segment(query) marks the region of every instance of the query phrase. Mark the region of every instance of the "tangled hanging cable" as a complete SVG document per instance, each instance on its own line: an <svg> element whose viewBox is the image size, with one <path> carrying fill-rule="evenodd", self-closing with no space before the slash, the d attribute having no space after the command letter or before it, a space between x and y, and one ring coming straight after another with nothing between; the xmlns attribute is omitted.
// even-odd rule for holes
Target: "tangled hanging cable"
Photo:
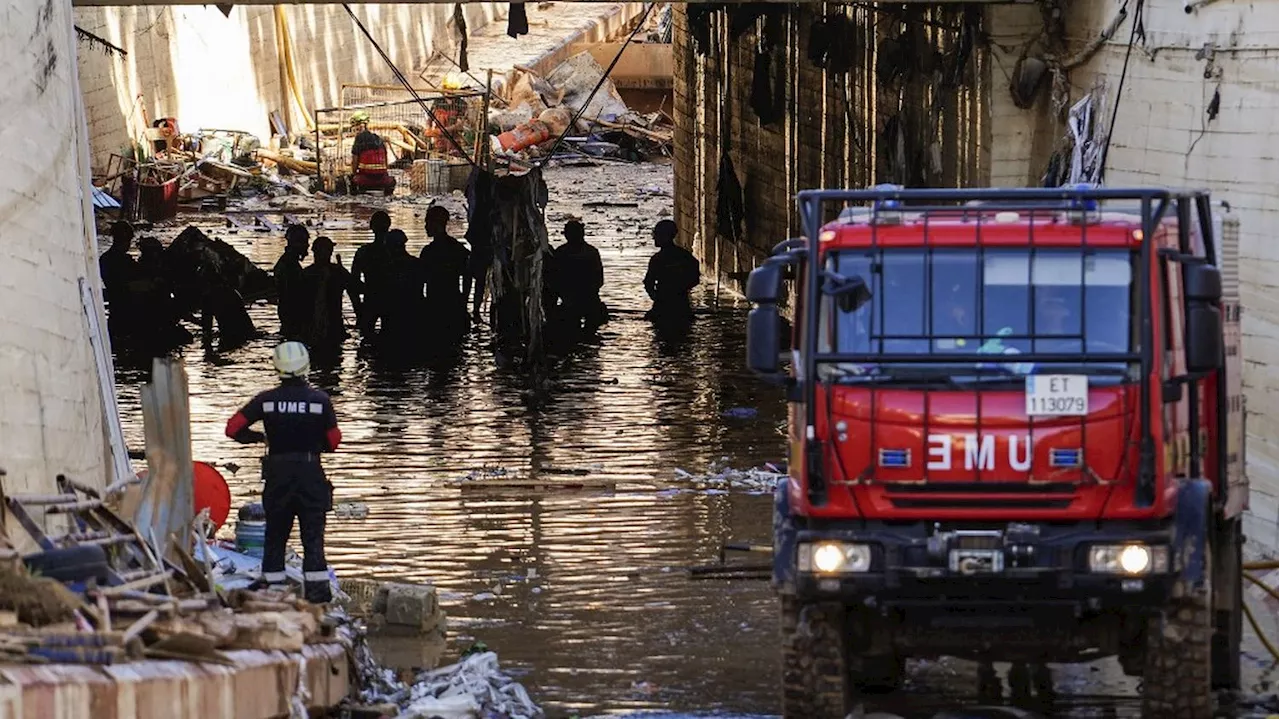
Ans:
<svg viewBox="0 0 1280 719"><path fill-rule="evenodd" d="M1103 184L1107 167L1107 162L1117 118L1130 59L1137 37L1141 34L1145 40L1145 31L1142 24L1142 16L1145 0L1137 0L1129 39L1121 71L1107 134L1099 163L1098 183Z"/></svg>
<svg viewBox="0 0 1280 719"><path fill-rule="evenodd" d="M343 3L343 7L350 16L358 28L369 41L391 70L395 77L421 107L426 115L452 146L461 150L462 147L441 122L435 116L434 112L427 106L425 101L416 91L407 79L370 33L361 21L354 13L348 4ZM481 169L478 163L463 150L462 155L473 168ZM487 126L488 119L484 117L484 121Z"/></svg>

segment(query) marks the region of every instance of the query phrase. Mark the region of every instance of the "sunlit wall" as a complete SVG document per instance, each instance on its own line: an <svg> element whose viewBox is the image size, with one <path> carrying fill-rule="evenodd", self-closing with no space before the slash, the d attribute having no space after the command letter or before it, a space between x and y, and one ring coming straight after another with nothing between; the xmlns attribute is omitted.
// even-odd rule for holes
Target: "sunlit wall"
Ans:
<svg viewBox="0 0 1280 719"><path fill-rule="evenodd" d="M82 41L79 68L88 116L94 173L105 173L111 155L128 147L156 118L175 117L183 132L204 128L248 131L265 140L270 136L269 116L272 111L286 112L295 131L306 126L290 95L281 62L275 9L267 6L234 7L228 17L212 6L78 8L74 12L76 25L127 52L123 57ZM393 74L341 5L285 6L285 14L299 90L309 110L337 105L341 83L395 83ZM436 50L447 51L453 47L452 5L438 4L353 5L353 10L404 74L418 84L417 70L425 65ZM505 5L484 3L464 5L469 29L474 30L498 17Z"/></svg>
<svg viewBox="0 0 1280 719"><path fill-rule="evenodd" d="M1097 51L1069 74L1071 103L1101 82L1106 123L1119 103L1105 180L1109 186L1160 186L1210 189L1216 200L1226 201L1240 220L1240 257L1244 379L1248 413L1247 467L1252 489L1250 513L1245 520L1252 552L1275 554L1277 537L1278 391L1277 369L1277 237L1280 233L1277 178L1278 43L1276 30L1280 9L1276 3L1211 3L1188 12L1182 0L1148 0L1142 13L1146 36L1138 39L1124 69L1133 13ZM1042 30L1042 15L1036 7L994 6L988 12L993 51L992 82L992 182L1013 187L1037 183L1066 132L1053 118L1050 93L1043 93L1038 105L1023 111L1014 106L1007 82L1022 48ZM1072 2L1064 20L1069 48L1087 48L1114 19L1120 5L1108 0Z"/></svg>
<svg viewBox="0 0 1280 719"><path fill-rule="evenodd" d="M72 33L69 2L36 3L29 0L0 0L0 62L11 81L0 83L0 104L6 117L0 125L0 146L7 166L0 176L0 468L7 472L3 487L7 493L53 493L56 474L65 474L88 485L103 486L107 470L102 401L89 333L89 318L101 319L95 253L86 225L80 180L84 141L76 105L76 48Z"/></svg>

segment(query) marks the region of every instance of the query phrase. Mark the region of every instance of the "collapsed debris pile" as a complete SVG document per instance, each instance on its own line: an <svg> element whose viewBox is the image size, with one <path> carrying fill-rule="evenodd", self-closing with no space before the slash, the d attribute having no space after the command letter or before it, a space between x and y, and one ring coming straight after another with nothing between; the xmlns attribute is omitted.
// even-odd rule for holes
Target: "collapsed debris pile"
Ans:
<svg viewBox="0 0 1280 719"><path fill-rule="evenodd" d="M17 525L4 527L4 561L0 561L0 661L15 663L71 663L105 665L150 658L233 664L220 650L245 649L300 651L306 644L336 642L332 623L325 620L322 608L299 599L287 592L227 590L217 585L212 564L196 560L191 549L204 543L198 530L207 519L207 514L198 515L184 542L171 535L166 551L153 537L146 538L111 509L97 491L61 477L62 493L46 495L7 494L4 498L7 514ZM14 546L34 545L39 551L19 553Z"/></svg>
<svg viewBox="0 0 1280 719"><path fill-rule="evenodd" d="M296 597L297 585L285 590L255 590L248 587L260 568L260 560L212 539L214 530L207 507L162 546L151 531L146 537L112 508L128 503L118 491L109 497L65 477L58 477L58 493L45 495L3 494L5 524L0 535L0 663L109 665L152 659L236 665L228 650L301 652L309 644L344 645L357 683L348 710L376 703L379 716L425 717L492 717L496 719L533 719L543 715L523 687L499 671L496 654L486 651L470 654L453 666L423 671L406 683L376 661L367 642L366 620L353 619L343 607L353 603L330 573L337 604L328 608ZM444 614L431 587L385 584L376 593L367 622L380 626L444 635ZM301 572L288 572L292 584L301 585ZM35 546L37 551L18 551L20 546Z"/></svg>
<svg viewBox="0 0 1280 719"><path fill-rule="evenodd" d="M622 99L612 81L605 77L605 71L587 51L568 59L544 78L528 67L516 66L494 88L494 107L489 116L492 131L491 150L495 159L505 163L513 174L519 174L543 157L584 156L638 161L670 156L674 124L670 116L660 111L644 114L631 111Z"/></svg>

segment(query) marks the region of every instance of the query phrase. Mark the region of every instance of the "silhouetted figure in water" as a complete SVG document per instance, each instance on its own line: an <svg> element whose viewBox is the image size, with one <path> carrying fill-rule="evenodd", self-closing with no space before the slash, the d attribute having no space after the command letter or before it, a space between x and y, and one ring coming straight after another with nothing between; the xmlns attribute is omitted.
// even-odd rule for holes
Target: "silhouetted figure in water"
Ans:
<svg viewBox="0 0 1280 719"><path fill-rule="evenodd" d="M306 330L307 344L313 353L337 350L348 336L343 319L342 295L347 293L355 313L359 315L361 308L359 290L349 271L332 261L334 244L330 238L321 236L312 244L313 264L302 270L302 283L308 302L308 324Z"/></svg>
<svg viewBox="0 0 1280 719"><path fill-rule="evenodd" d="M472 316L475 321L479 321L481 317L480 310L494 258L493 240L492 175L477 168L473 169L468 181L466 192L468 204L467 214L468 228L465 236L470 248L469 266L468 271L473 281Z"/></svg>
<svg viewBox="0 0 1280 719"><path fill-rule="evenodd" d="M653 302L653 306L646 314L646 319L662 325L679 325L692 321L693 315L689 293L700 283L700 269L698 261L690 252L676 244L677 228L672 220L661 220L653 229L654 245L660 249L650 260L644 283L646 291Z"/></svg>
<svg viewBox="0 0 1280 719"><path fill-rule="evenodd" d="M599 296L599 292L604 283L603 266L599 251L585 240L585 227L581 221L571 220L563 227L566 243L555 249L554 264L555 290L562 303L559 309L559 318L564 328L573 332L584 331L589 334L593 333L607 321L607 311Z"/></svg>
<svg viewBox="0 0 1280 719"><path fill-rule="evenodd" d="M286 248L274 267L273 274L276 284L278 300L277 309L280 325L280 334L285 340L300 341L305 338L309 305L305 289L302 282L302 262L309 251L310 239L309 232L305 226L295 224L289 226L286 232Z"/></svg>
<svg viewBox="0 0 1280 719"><path fill-rule="evenodd" d="M196 270L196 290L200 299L202 343L206 350L213 349L213 333L215 322L218 328L218 349L224 351L238 348L257 335L257 330L245 307L244 299L238 290L226 283L211 264L203 263Z"/></svg>
<svg viewBox="0 0 1280 719"><path fill-rule="evenodd" d="M118 221L111 226L113 245L98 259L104 297L108 305L108 331L113 340L130 338L140 330L142 306L138 283L144 276L138 262L128 254L134 239L134 230L128 222Z"/></svg>
<svg viewBox="0 0 1280 719"><path fill-rule="evenodd" d="M140 254L138 265L141 275L142 292L141 306L148 325L154 329L154 341L166 348L188 344L195 337L180 324L183 314L173 293L173 284L170 280L164 246L153 236L142 237L138 243Z"/></svg>
<svg viewBox="0 0 1280 719"><path fill-rule="evenodd" d="M449 218L448 210L438 205L428 209L425 222L427 234L433 239L420 253L420 257L425 285L426 312L434 321L433 331L443 338L452 339L466 332L468 320L466 301L471 289L472 279L468 271L469 263L469 253L465 246L446 231Z"/></svg>
<svg viewBox="0 0 1280 719"><path fill-rule="evenodd" d="M362 246L356 251L352 263L351 273L362 292L361 300L362 310L357 320L362 333L371 334L383 316L384 300L388 255L385 244L387 234L391 229L391 219L385 211L376 211L370 219L369 226L374 236L371 242Z"/></svg>
<svg viewBox="0 0 1280 719"><path fill-rule="evenodd" d="M414 347L421 336L421 325L425 302L423 294L423 276L420 260L406 251L407 238L404 232L394 228L387 233L384 246L385 255L383 297L385 301L383 309L380 342L383 346L397 350L408 350Z"/></svg>

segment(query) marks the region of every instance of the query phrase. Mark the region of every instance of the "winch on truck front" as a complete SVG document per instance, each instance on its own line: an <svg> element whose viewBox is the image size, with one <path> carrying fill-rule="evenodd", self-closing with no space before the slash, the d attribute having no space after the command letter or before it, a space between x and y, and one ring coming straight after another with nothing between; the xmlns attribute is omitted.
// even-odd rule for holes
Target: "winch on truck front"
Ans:
<svg viewBox="0 0 1280 719"><path fill-rule="evenodd" d="M1214 688L1239 684L1241 515L1246 503L1236 287L1223 288L1208 194L1152 189L909 190L883 186L863 191L809 191L798 196L806 238L786 241L749 278L748 365L765 380L786 385L790 407L790 476L776 494L773 580L783 609L784 705L786 717L845 717L860 690L896 686L906 657L952 655L988 662L1076 662L1117 655L1127 673L1143 676L1143 715L1154 719L1211 717ZM784 338L779 309L789 282L795 329ZM829 203L845 204L837 221L822 225Z"/></svg>

